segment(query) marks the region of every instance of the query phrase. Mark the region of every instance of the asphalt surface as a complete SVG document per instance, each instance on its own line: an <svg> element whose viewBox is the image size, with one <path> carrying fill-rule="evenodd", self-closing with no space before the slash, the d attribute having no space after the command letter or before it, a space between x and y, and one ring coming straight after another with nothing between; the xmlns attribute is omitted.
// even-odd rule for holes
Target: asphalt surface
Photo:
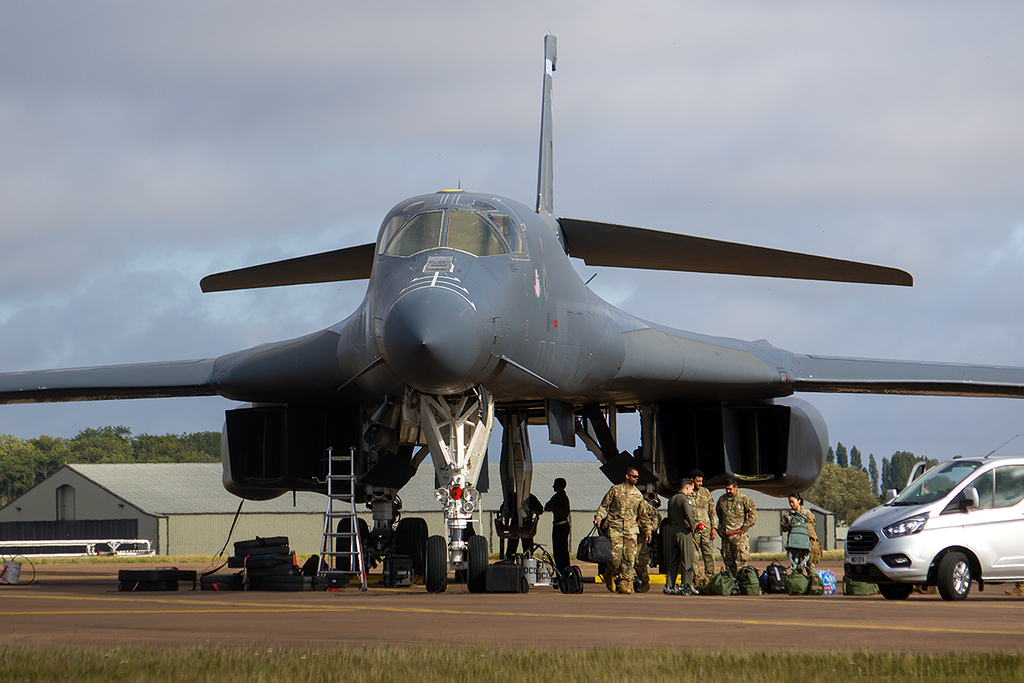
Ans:
<svg viewBox="0 0 1024 683"><path fill-rule="evenodd" d="M992 586L979 594L976 583L966 602L945 602L936 594L915 594L905 601L888 601L879 596L761 596L757 597L667 596L657 584L650 593L624 596L609 593L602 584L587 583L583 595L564 595L549 587L534 587L528 594L467 594L460 585L450 585L444 594L428 595L422 587L353 589L333 592L194 592L184 583L178 592L118 593L117 570L143 568L147 565L36 565L34 584L29 566L22 567L22 582L17 586L0 585L0 644L118 645L123 644L307 647L422 644L479 645L519 648L588 648L608 646L665 646L714 651L853 651L925 653L1024 652L1024 599L1005 596L1003 586ZM205 565L178 565L182 569L207 570ZM841 565L826 563L823 568L841 569ZM589 576L594 576L593 566L583 566Z"/></svg>

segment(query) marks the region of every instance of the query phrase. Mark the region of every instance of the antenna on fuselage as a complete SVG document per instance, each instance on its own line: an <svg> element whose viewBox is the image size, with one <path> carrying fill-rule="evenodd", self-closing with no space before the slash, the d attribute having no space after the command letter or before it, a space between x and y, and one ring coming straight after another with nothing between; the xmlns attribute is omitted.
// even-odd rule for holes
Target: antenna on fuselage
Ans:
<svg viewBox="0 0 1024 683"><path fill-rule="evenodd" d="M553 159L552 136L552 110L551 95L553 79L553 73L556 69L557 53L557 38L549 33L544 39L545 53L545 70L543 90L538 181L538 191L536 210L539 214L553 215Z"/></svg>

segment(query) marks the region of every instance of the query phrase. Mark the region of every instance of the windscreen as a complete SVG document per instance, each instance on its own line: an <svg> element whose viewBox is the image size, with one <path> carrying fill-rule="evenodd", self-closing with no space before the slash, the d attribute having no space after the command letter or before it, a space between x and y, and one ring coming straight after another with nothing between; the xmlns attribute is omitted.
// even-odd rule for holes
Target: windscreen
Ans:
<svg viewBox="0 0 1024 683"><path fill-rule="evenodd" d="M891 502L892 505L918 505L933 502L942 498L974 472L982 464L977 462L957 460L941 464L933 468L916 480Z"/></svg>
<svg viewBox="0 0 1024 683"><path fill-rule="evenodd" d="M504 254L509 253L502 239L488 220L478 213L459 211L450 211L447 235L447 247L463 251L479 256L486 256Z"/></svg>
<svg viewBox="0 0 1024 683"><path fill-rule="evenodd" d="M438 211L421 213L414 216L400 228L387 246L385 253L391 256L411 256L422 251L438 247L440 243L443 212Z"/></svg>

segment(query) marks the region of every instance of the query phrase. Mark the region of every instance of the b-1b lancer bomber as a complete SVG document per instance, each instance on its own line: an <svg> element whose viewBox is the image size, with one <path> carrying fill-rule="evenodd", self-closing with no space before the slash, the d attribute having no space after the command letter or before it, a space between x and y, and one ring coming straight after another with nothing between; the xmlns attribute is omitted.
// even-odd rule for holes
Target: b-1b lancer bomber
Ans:
<svg viewBox="0 0 1024 683"><path fill-rule="evenodd" d="M612 481L620 481L627 466L641 470L640 487L653 499L658 482L701 468L710 487L734 476L746 487L777 495L808 489L822 470L829 439L820 412L792 395L798 392L843 392L1024 397L1024 369L800 355L767 344L680 331L641 320L597 297L582 281L569 258L595 265L910 286L910 274L887 267L555 215L552 194L552 80L556 65L556 39L545 39L538 189L534 208L490 193L449 190L404 199L388 212L373 243L210 275L201 281L203 292L368 279L364 302L346 319L309 336L259 346L210 359L0 374L0 403L16 403L218 395L249 405L226 411L223 460L225 488L244 499L268 499L294 490L325 491L328 452L352 454L359 498L372 508L376 538L424 569L428 591L444 591L449 570L462 571L471 589L479 589L488 554L486 539L466 533L480 500L479 479L495 420L502 426L501 483L506 523L516 524L530 493L531 458L527 425L547 424L550 442L572 447L580 437ZM428 536L423 519L398 519L398 494L429 454L439 483L435 494L446 521L446 536ZM639 413L641 446L632 454L621 451L615 435L615 416L622 412Z"/></svg>

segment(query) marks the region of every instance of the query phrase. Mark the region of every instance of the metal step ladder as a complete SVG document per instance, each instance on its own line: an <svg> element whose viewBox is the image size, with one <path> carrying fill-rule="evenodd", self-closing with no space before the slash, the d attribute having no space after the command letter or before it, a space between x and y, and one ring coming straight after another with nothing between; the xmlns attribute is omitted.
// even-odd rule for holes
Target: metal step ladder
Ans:
<svg viewBox="0 0 1024 683"><path fill-rule="evenodd" d="M357 573L361 583L361 591L367 591L367 575L356 509L356 477L354 472L355 452L354 447L345 455L335 455L331 446L327 450L327 489L328 503L325 515L324 529L318 573L318 581L346 583ZM346 549L336 549L339 540ZM345 527L344 520L348 520L347 531ZM338 568L339 564L349 569Z"/></svg>

